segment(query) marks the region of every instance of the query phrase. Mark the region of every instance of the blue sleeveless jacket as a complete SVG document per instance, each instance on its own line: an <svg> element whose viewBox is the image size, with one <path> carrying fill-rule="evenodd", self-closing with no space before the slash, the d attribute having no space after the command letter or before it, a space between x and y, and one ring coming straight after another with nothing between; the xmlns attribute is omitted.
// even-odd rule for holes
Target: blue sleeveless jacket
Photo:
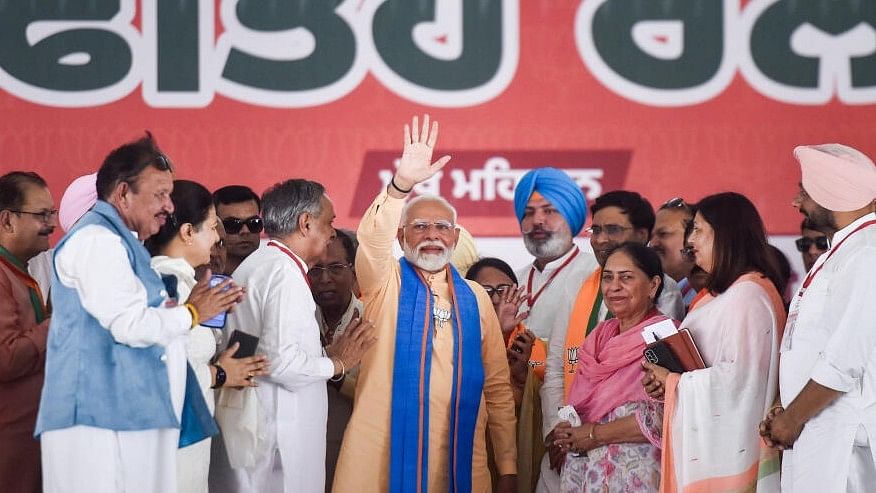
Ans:
<svg viewBox="0 0 876 493"><path fill-rule="evenodd" d="M138 349L117 343L109 331L83 308L77 291L62 284L54 270L51 294L53 309L48 338L45 376L35 433L36 437L46 431L84 425L119 431L180 427L171 403L167 370L163 358L165 350L160 344ZM92 210L86 214L56 246L55 255L62 251L67 240L85 226L98 225L108 229L120 237L125 248L134 273L146 288L148 307L159 307L163 302L164 283L150 265L150 255L124 224L113 206L99 200Z"/></svg>

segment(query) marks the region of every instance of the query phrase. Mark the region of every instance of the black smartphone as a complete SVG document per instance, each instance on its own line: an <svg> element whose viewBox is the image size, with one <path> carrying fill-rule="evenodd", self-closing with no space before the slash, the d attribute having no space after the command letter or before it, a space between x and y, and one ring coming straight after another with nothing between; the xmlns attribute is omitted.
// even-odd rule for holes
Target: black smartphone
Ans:
<svg viewBox="0 0 876 493"><path fill-rule="evenodd" d="M259 341L259 337L254 336L238 330L234 330L229 338L228 347L232 346L235 342L239 342L240 345L233 357L237 359L253 356L255 354Z"/></svg>

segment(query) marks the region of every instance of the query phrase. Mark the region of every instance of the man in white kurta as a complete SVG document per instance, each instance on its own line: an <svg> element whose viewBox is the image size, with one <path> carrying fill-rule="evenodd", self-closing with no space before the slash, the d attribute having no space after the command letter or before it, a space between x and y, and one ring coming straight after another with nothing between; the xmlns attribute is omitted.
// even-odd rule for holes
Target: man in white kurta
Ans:
<svg viewBox="0 0 876 493"><path fill-rule="evenodd" d="M271 372L256 388L259 436L254 464L236 470L238 491L255 492L293 492L320 493L324 492L327 404L326 381L358 363L361 352L351 356L343 353L327 355L321 344L319 325L315 317L316 309L306 275L308 267L321 258L334 235L331 223L335 212L321 185L303 180L289 180L273 187L263 196L263 213L266 231L271 238L267 245L248 256L234 272L234 280L247 288L246 297L238 309L229 316L227 331L239 330L259 337L258 352L266 354L271 362ZM335 339L335 349L342 347L358 325L354 325ZM238 443L226 435L226 446L231 454ZM316 204L296 204L290 197L303 201L315 198Z"/></svg>
<svg viewBox="0 0 876 493"><path fill-rule="evenodd" d="M186 380L185 338L196 323L198 313L208 318L229 308L241 293L235 286L226 295L200 284L185 306L166 305L167 295L157 274L149 266L149 254L139 242L156 233L174 209L170 197L173 175L168 161L149 136L115 150L107 158L98 174L96 187L101 200L56 247L53 298L56 316L49 333L46 373L36 430L42 442L43 483L45 491L142 492L176 492L176 461Z"/></svg>
<svg viewBox="0 0 876 493"><path fill-rule="evenodd" d="M867 157L848 147L831 144L796 148L795 155L802 167L801 191L793 202L820 230L832 238L830 247L816 262L793 299L781 349L780 368L780 390L782 409L773 412L761 427L772 441L784 448L781 490L791 492L864 492L876 489L876 459L873 448L876 443L876 280L876 216L873 212L876 193L876 167Z"/></svg>

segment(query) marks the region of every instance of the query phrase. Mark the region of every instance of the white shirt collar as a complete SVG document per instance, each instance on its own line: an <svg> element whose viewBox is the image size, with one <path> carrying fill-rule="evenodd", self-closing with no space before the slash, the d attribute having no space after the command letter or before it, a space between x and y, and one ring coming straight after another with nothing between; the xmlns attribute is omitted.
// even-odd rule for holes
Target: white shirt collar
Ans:
<svg viewBox="0 0 876 493"><path fill-rule="evenodd" d="M855 230L859 226L864 223L871 220L876 220L876 213L869 213L852 222L852 223L837 231L833 236L831 243L831 248L840 242Z"/></svg>

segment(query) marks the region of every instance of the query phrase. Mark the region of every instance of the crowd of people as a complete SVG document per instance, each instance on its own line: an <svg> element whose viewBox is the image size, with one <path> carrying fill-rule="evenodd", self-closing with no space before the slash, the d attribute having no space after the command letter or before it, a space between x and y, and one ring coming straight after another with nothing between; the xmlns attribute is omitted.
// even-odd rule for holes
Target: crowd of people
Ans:
<svg viewBox="0 0 876 493"><path fill-rule="evenodd" d="M531 263L516 271L500 258L481 258L450 201L435 195L409 195L448 164L450 155L432 161L439 127L426 116L405 125L402 154L395 175L369 206L355 232L336 228L330 190L304 178L281 181L259 195L243 184L211 191L195 181L174 179L175 167L150 134L112 150L97 170L70 183L57 208L46 181L34 172L16 171L0 176L0 491L99 492L503 492L864 492L876 489L876 306L876 164L849 146L831 144L795 148L802 178L792 204L803 216L797 248L809 273L790 298L788 261L767 240L764 224L751 200L734 191L710 195L694 202L672 197L657 208L635 191L609 191L590 204L570 176L552 167L530 170L516 185L513 208ZM687 329L705 366L679 373L644 358L646 332L657 326ZM572 241L583 230L589 234L590 251ZM48 240L59 225L65 233L52 249Z"/></svg>

